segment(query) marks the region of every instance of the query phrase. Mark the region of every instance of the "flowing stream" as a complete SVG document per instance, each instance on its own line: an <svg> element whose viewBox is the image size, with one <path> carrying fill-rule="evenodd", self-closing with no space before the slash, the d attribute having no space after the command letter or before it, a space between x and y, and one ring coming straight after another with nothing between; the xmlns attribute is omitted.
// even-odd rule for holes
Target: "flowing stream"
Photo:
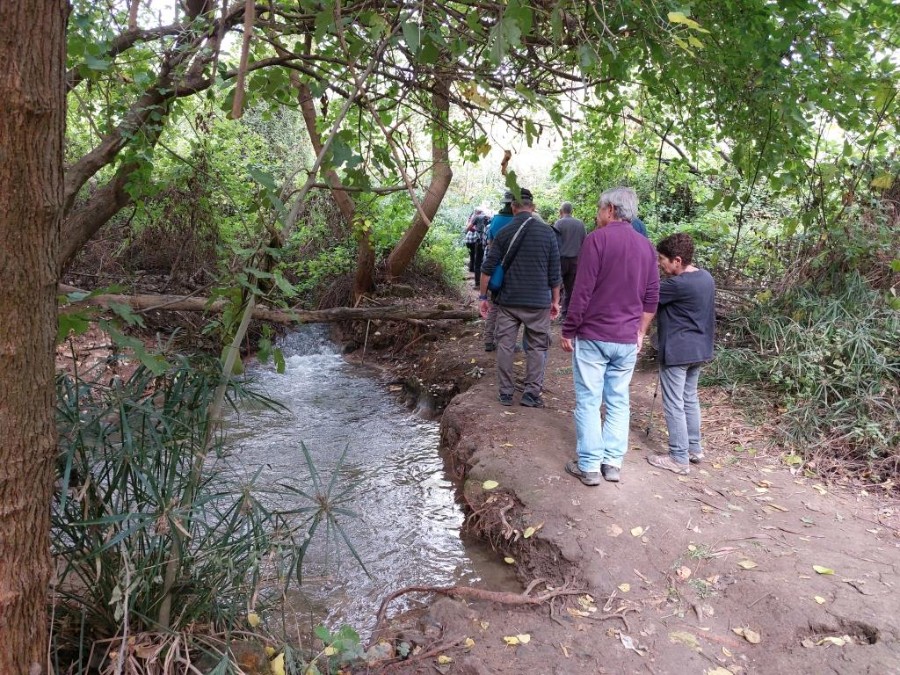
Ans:
<svg viewBox="0 0 900 675"><path fill-rule="evenodd" d="M366 370L346 363L321 326L308 326L287 336L281 344L286 360L286 373L278 375L273 366L252 366L247 373L258 388L288 408L287 413L246 405L228 418L228 444L234 466L250 475L261 469L261 483L289 483L310 493L310 472L300 445L304 443L312 456L313 464L327 486L345 448L347 452L338 473L335 493L353 487L347 507L358 517L340 517L339 523L370 574L363 572L343 540L327 546L323 536L311 546L304 565L304 582L301 591L290 594L287 611L295 623L307 626L322 622L332 628L346 622L359 630L371 629L380 600L389 592L408 585L448 585L482 580L497 590L512 590L518 588L508 569L483 547L461 541L462 510L454 501L453 486L445 477L439 451L438 423L417 418L379 385ZM280 503L281 508L309 505L299 500L296 505ZM391 609L405 607L399 599Z"/></svg>

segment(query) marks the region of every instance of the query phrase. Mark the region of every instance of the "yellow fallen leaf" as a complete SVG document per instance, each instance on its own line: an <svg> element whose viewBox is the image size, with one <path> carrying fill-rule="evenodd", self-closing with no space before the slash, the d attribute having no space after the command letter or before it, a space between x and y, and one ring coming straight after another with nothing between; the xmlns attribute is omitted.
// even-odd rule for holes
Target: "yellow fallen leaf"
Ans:
<svg viewBox="0 0 900 675"><path fill-rule="evenodd" d="M284 652L280 652L275 658L270 661L270 666L271 670L274 675L285 675L285 657Z"/></svg>
<svg viewBox="0 0 900 675"><path fill-rule="evenodd" d="M499 482L492 480L487 480L483 482L482 486L484 490L490 490L494 489L499 486Z"/></svg>
<svg viewBox="0 0 900 675"><path fill-rule="evenodd" d="M673 631L669 636L670 641L674 643L680 643L693 649L698 650L700 649L699 641L695 635L685 631Z"/></svg>
<svg viewBox="0 0 900 675"><path fill-rule="evenodd" d="M265 652L267 656L267 657L271 659L275 654L276 651L274 647L270 646L266 646L265 648Z"/></svg>
<svg viewBox="0 0 900 675"><path fill-rule="evenodd" d="M464 642L464 646L468 648L474 647L475 643L474 639L470 638L466 638Z"/></svg>
<svg viewBox="0 0 900 675"><path fill-rule="evenodd" d="M683 582L689 579L692 573L691 569L686 566L681 566L676 570L676 574Z"/></svg>
<svg viewBox="0 0 900 675"><path fill-rule="evenodd" d="M706 671L706 675L733 675L732 671L729 670L723 667L716 667Z"/></svg>
<svg viewBox="0 0 900 675"><path fill-rule="evenodd" d="M821 575L833 575L835 574L834 570L829 568L818 565L812 565L815 572Z"/></svg>
<svg viewBox="0 0 900 675"><path fill-rule="evenodd" d="M535 532L535 528L531 526L529 526L524 530L523 534L523 538L527 539L531 537L534 533Z"/></svg>
<svg viewBox="0 0 900 675"><path fill-rule="evenodd" d="M817 484L812 485L812 486L820 495L824 495L827 494L827 490L824 486Z"/></svg>
<svg viewBox="0 0 900 675"><path fill-rule="evenodd" d="M750 560L744 560L737 563L739 567L740 567L746 570L752 569L758 566L754 561Z"/></svg>
<svg viewBox="0 0 900 675"><path fill-rule="evenodd" d="M814 598L815 602L821 605L821 604L825 604L826 600L824 597L820 596L814 596Z"/></svg>
<svg viewBox="0 0 900 675"><path fill-rule="evenodd" d="M254 628L258 627L260 623L260 619L259 615L255 612L249 612L247 616L247 621L250 627Z"/></svg>
<svg viewBox="0 0 900 675"><path fill-rule="evenodd" d="M508 557L504 557L504 562L508 564L513 564L515 563L515 559L511 557L507 556Z"/></svg>
<svg viewBox="0 0 900 675"><path fill-rule="evenodd" d="M638 526L631 529L630 532L633 537L640 537L644 532L644 528L640 526Z"/></svg>
<svg viewBox="0 0 900 675"><path fill-rule="evenodd" d="M324 648L323 653L326 656L333 656L337 654L337 650L334 646L330 645L329 645Z"/></svg>
<svg viewBox="0 0 900 675"><path fill-rule="evenodd" d="M447 664L452 663L453 659L451 657L444 655L439 655L437 658L438 663L442 665L446 665Z"/></svg>
<svg viewBox="0 0 900 675"><path fill-rule="evenodd" d="M757 644L761 642L761 638L759 634L752 630L747 627L744 631L744 638L752 644Z"/></svg>
<svg viewBox="0 0 900 675"><path fill-rule="evenodd" d="M504 642L508 645L516 645L520 644L520 642L517 636L504 636L503 638Z"/></svg>
<svg viewBox="0 0 900 675"><path fill-rule="evenodd" d="M473 357L470 361L471 364L475 364L476 363L476 359L474 358Z"/></svg>
<svg viewBox="0 0 900 675"><path fill-rule="evenodd" d="M516 636L521 644L525 644L529 643L531 638L530 634L519 634Z"/></svg>
<svg viewBox="0 0 900 675"><path fill-rule="evenodd" d="M623 583L618 586L619 590L624 593L628 593L630 590L630 584L628 583Z"/></svg>
<svg viewBox="0 0 900 675"><path fill-rule="evenodd" d="M488 621L482 620L479 623L482 630L487 630L490 624Z"/></svg>
<svg viewBox="0 0 900 675"><path fill-rule="evenodd" d="M818 645L832 645L840 647L845 645L850 641L847 636L842 637L826 637L816 643Z"/></svg>

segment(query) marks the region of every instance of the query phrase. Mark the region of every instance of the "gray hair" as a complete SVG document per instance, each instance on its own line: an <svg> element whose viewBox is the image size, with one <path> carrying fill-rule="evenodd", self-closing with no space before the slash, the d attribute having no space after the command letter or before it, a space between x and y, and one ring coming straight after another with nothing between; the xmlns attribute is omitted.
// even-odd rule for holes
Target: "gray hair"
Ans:
<svg viewBox="0 0 900 675"><path fill-rule="evenodd" d="M561 213L571 215L573 208L571 202L562 202L560 209Z"/></svg>
<svg viewBox="0 0 900 675"><path fill-rule="evenodd" d="M636 217L638 201L636 193L632 188L622 187L617 187L608 190L602 193L598 202L598 207L603 208L609 205L613 207L616 218L622 221L629 222Z"/></svg>

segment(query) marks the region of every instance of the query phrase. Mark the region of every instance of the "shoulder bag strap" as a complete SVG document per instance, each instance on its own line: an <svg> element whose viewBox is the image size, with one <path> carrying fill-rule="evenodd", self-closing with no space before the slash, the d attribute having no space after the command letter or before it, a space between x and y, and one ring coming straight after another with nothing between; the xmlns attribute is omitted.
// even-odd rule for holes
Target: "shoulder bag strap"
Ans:
<svg viewBox="0 0 900 675"><path fill-rule="evenodd" d="M505 271L508 270L517 254L521 244L520 234L522 233L526 225L533 220L533 217L529 217L518 229L512 239L509 247L501 263ZM516 247L517 239L519 245Z"/></svg>

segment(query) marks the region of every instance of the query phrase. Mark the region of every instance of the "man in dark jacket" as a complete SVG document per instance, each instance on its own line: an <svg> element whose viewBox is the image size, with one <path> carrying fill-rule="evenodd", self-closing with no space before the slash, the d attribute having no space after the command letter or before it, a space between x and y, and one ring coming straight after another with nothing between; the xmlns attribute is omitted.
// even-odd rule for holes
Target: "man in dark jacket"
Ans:
<svg viewBox="0 0 900 675"><path fill-rule="evenodd" d="M494 299L497 310L497 322L495 336L497 347L498 399L502 405L512 405L515 387L513 373L513 357L519 326L524 324L524 338L529 347L525 352L526 368L521 405L538 408L545 407L541 397L546 353L550 343L550 323L559 313L559 296L561 280L558 244L555 231L535 213L532 195L527 189L522 189L520 199L512 202L513 218L497 235L483 263L479 298L481 316L486 318L490 307L487 292L487 284L496 267L507 257L503 286Z"/></svg>
<svg viewBox="0 0 900 675"><path fill-rule="evenodd" d="M689 463L698 463L704 458L700 442L700 408L697 389L701 365L713 358L715 323L715 282L708 272L693 265L694 244L689 234L677 232L659 242L657 246L659 266L669 277L660 283L658 325L659 379L668 434L669 455L650 455L647 460L654 466L682 475L689 473Z"/></svg>
<svg viewBox="0 0 900 675"><path fill-rule="evenodd" d="M585 223L573 216L572 204L568 202L563 202L560 208L560 218L552 225L559 235L561 275L563 280L564 294L561 311L561 319L565 319L575 280L579 253L586 236L586 228Z"/></svg>

